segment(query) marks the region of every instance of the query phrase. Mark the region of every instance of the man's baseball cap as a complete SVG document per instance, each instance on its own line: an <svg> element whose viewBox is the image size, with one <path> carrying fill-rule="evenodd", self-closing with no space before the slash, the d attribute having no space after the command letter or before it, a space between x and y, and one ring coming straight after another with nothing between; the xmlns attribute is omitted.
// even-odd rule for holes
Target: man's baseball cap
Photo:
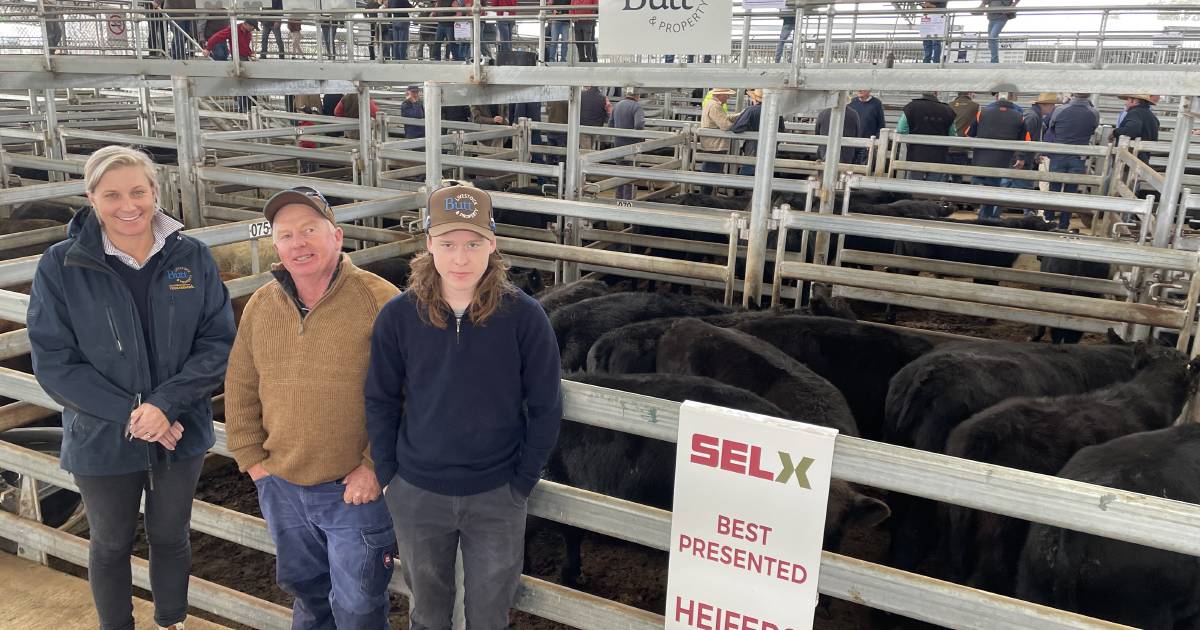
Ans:
<svg viewBox="0 0 1200 630"><path fill-rule="evenodd" d="M320 192L310 186L300 186L281 191L269 198L263 210L264 216L268 222L273 223L274 217L281 208L292 204L300 204L311 208L331 222L336 224L333 211L329 203Z"/></svg>
<svg viewBox="0 0 1200 630"><path fill-rule="evenodd" d="M491 240L495 240L495 225L491 198L487 192L470 186L453 185L437 189L429 196L426 223L426 231L429 236L435 237L457 230L471 230Z"/></svg>
<svg viewBox="0 0 1200 630"><path fill-rule="evenodd" d="M242 22L249 26L254 30L260 30L258 21L255 19L247 19Z"/></svg>

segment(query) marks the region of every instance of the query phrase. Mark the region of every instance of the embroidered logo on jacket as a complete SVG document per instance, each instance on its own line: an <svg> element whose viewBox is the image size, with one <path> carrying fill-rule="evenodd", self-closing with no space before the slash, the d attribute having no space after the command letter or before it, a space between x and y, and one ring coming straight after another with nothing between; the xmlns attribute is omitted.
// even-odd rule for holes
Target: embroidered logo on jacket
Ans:
<svg viewBox="0 0 1200 630"><path fill-rule="evenodd" d="M167 277L170 282L168 289L173 291L194 289L193 276L192 271L187 267L177 267L167 271Z"/></svg>

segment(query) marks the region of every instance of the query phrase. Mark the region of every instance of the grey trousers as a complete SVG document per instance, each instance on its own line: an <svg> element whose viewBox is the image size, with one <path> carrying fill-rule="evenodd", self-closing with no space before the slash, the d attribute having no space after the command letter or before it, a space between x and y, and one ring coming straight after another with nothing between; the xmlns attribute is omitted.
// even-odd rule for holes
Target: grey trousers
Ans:
<svg viewBox="0 0 1200 630"><path fill-rule="evenodd" d="M93 476L73 475L86 508L89 527L89 581L102 630L132 630L134 626L130 556L135 536L141 498L145 494L145 526L150 552L150 580L157 624L163 627L186 620L188 605L188 585L191 562L191 551L189 537L192 502L204 459L203 454L195 457L172 463L156 463L152 473L141 472L119 475Z"/></svg>
<svg viewBox="0 0 1200 630"><path fill-rule="evenodd" d="M469 630L501 630L508 627L509 610L514 602L522 568L527 499L507 484L496 489L470 496L448 496L425 491L395 476L387 488L386 500L395 527L403 576L412 594L410 605L411 629L416 630L446 630L450 629L455 593L454 567L457 549L461 545L463 560L465 622Z"/></svg>

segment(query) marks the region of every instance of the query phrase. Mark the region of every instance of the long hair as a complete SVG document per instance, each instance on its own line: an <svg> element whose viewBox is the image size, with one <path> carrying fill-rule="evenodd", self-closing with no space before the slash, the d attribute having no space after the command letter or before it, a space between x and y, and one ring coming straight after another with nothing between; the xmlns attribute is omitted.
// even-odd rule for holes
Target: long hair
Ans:
<svg viewBox="0 0 1200 630"><path fill-rule="evenodd" d="M427 251L419 254L411 260L408 289L416 297L418 313L422 320L440 329L447 328L447 315L453 311L442 295L441 278L435 267L432 254ZM504 295L518 291L508 278L508 265L496 250L489 256L488 265L476 288L472 301L468 309L468 319L474 325L482 326L498 310Z"/></svg>
<svg viewBox="0 0 1200 630"><path fill-rule="evenodd" d="M343 117L352 118L357 118L359 115L359 108L360 106L358 93L345 93L340 100L343 108Z"/></svg>

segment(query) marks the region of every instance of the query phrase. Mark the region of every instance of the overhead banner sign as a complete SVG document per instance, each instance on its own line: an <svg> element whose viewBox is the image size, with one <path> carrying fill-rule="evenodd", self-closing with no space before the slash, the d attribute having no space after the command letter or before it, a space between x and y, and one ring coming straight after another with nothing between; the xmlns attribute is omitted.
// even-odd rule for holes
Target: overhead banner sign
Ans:
<svg viewBox="0 0 1200 630"><path fill-rule="evenodd" d="M660 54L729 54L732 34L732 0L599 0L599 24L598 48L601 55Z"/></svg>
<svg viewBox="0 0 1200 630"><path fill-rule="evenodd" d="M818 593L817 584L836 430L688 401L680 409L665 629L696 629L799 630L812 628Z"/></svg>

